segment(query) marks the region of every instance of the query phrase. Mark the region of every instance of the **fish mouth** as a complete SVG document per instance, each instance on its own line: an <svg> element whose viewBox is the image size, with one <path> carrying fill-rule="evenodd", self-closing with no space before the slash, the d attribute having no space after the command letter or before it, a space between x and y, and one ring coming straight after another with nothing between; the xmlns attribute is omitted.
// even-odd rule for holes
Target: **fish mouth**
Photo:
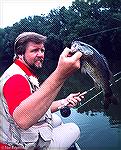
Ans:
<svg viewBox="0 0 121 150"><path fill-rule="evenodd" d="M73 42L72 43L71 48L73 52L73 53L77 51L80 51L82 54L87 55L93 55L93 50L92 49L94 48L89 45L85 43L79 41L75 41Z"/></svg>

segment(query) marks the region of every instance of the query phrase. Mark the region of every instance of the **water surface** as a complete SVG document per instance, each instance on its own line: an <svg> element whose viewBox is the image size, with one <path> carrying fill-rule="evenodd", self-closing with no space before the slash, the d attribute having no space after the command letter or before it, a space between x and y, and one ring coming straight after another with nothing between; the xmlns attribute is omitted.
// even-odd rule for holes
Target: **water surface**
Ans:
<svg viewBox="0 0 121 150"><path fill-rule="evenodd" d="M118 81L118 82L111 86L114 93L117 97L119 101L119 106L111 105L108 110L105 111L102 104L103 99L103 95L102 93L100 94L95 98L90 101L89 98L90 99L91 98L100 91L97 91L95 90L86 95L83 103L89 100L89 102L87 103L83 106L77 109L71 109L71 115L67 118L62 118L65 123L68 122L75 122L79 127L81 131L81 136L79 140L78 139L78 143L81 148L81 150L120 150L121 148L121 80ZM81 86L77 78L77 83L75 80L72 84L70 88L72 89L72 91L81 87ZM71 91L67 85L66 86L63 90L65 90L65 95ZM88 89L91 87L92 83L88 83L85 85L88 85ZM121 77L121 74L116 77L115 76L115 80ZM76 87L75 85L74 83L76 83ZM59 111L58 114L60 115ZM87 89L87 87L84 88ZM71 80L70 83L71 85ZM64 91L63 94L64 96Z"/></svg>

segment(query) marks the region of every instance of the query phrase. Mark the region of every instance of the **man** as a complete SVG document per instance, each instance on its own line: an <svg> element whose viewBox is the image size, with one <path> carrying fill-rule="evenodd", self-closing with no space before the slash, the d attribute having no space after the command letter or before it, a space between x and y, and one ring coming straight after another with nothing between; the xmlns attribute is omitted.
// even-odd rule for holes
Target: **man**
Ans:
<svg viewBox="0 0 121 150"><path fill-rule="evenodd" d="M79 138L80 132L78 126L72 123L63 124L59 116L51 113L55 112L66 104L70 107L74 107L84 96L79 93L71 94L66 98L62 100L54 101L54 100L64 83L67 78L75 71L80 68L80 57L83 55L79 52L76 52L73 56L68 56L71 51L69 48L65 48L60 56L57 67L53 73L39 86L38 80L36 76L36 71L41 68L44 58L44 50L45 52L44 44L46 40L45 36L32 32L24 32L16 38L14 46L15 56L13 64L8 68L2 76L0 80L0 92L1 122L0 140L3 145L16 146L19 148L28 149L67 149Z"/></svg>

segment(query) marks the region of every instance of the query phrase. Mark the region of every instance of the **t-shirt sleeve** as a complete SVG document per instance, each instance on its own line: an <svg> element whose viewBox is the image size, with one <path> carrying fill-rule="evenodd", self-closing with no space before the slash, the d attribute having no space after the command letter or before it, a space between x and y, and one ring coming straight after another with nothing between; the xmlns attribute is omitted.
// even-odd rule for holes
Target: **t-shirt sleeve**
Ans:
<svg viewBox="0 0 121 150"><path fill-rule="evenodd" d="M30 85L29 84L25 77L24 77L21 75L15 75L11 77L10 77L5 84L3 88L3 93L8 105L9 111L12 116L13 114L13 112L18 105L24 100L31 95Z"/></svg>

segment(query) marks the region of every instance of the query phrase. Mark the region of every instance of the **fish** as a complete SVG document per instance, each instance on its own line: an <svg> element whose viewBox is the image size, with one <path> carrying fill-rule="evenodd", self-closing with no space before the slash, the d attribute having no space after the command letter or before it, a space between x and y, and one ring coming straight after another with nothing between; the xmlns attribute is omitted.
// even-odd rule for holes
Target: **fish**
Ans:
<svg viewBox="0 0 121 150"><path fill-rule="evenodd" d="M80 41L74 41L71 43L71 47L72 53L79 51L82 53L82 56L80 60L81 62L81 73L85 73L89 75L92 79L94 82L95 87L97 90L97 87L102 89L104 97L103 106L104 104L104 109L108 109L111 103L117 105L118 103L116 96L113 93L110 84L111 84L112 74L111 69L110 71L109 66L106 57L102 54L99 53L95 48L90 45Z"/></svg>

